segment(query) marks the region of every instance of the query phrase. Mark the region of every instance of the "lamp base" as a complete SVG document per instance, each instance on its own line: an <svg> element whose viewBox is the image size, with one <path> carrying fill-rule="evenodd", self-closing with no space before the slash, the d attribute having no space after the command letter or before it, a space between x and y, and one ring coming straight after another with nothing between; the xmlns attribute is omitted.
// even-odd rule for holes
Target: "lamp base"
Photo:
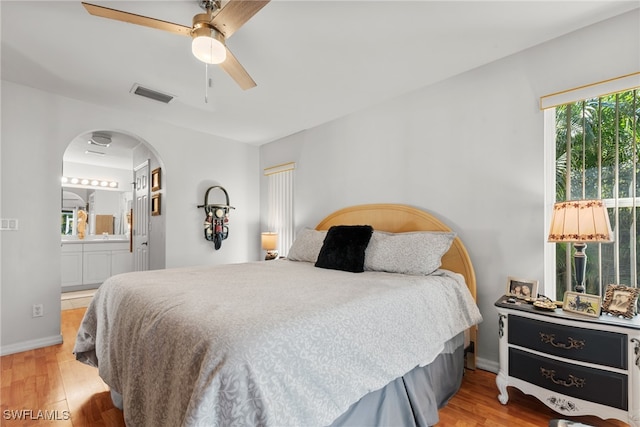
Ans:
<svg viewBox="0 0 640 427"><path fill-rule="evenodd" d="M272 251L267 251L265 258L265 260L272 260L277 258L278 256L278 252L274 250Z"/></svg>
<svg viewBox="0 0 640 427"><path fill-rule="evenodd" d="M574 255L576 282L575 292L585 293L584 279L586 272L586 263L587 257L584 251L586 248L586 243L574 243L575 252Z"/></svg>

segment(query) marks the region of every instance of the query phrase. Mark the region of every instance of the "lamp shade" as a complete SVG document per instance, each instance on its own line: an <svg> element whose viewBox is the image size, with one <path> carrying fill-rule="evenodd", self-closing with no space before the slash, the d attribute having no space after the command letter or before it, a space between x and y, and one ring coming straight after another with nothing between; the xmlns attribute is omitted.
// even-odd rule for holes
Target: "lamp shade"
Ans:
<svg viewBox="0 0 640 427"><path fill-rule="evenodd" d="M269 232L265 232L261 234L261 240L262 248L267 251L273 251L277 249L278 235L277 233Z"/></svg>
<svg viewBox="0 0 640 427"><path fill-rule="evenodd" d="M548 239L549 242L611 242L614 240L606 207L601 200L576 200L556 203L553 209L553 214Z"/></svg>

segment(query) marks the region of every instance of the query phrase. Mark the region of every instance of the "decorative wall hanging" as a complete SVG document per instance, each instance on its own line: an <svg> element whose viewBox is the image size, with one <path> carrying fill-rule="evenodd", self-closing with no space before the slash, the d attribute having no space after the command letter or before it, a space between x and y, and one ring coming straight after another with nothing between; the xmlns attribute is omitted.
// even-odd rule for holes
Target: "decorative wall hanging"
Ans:
<svg viewBox="0 0 640 427"><path fill-rule="evenodd" d="M235 208L229 205L229 197L227 192L222 186L212 186L207 189L204 198L204 205L198 205L198 208L204 208L206 215L204 225L204 236L206 240L214 242L214 246L217 251L220 248L223 240L227 239L229 232L228 224L229 220L229 214L230 210ZM226 201L226 204L210 204L208 201L209 194L212 189L218 189L224 193Z"/></svg>

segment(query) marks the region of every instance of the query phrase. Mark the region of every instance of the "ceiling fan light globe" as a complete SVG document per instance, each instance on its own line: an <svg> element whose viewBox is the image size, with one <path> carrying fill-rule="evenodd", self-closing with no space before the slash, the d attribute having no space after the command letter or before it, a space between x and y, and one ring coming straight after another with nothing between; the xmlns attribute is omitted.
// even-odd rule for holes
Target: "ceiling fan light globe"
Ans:
<svg viewBox="0 0 640 427"><path fill-rule="evenodd" d="M192 39L192 52L195 57L201 61L210 64L219 64L225 61L226 57L226 46L218 40L209 36L199 36Z"/></svg>

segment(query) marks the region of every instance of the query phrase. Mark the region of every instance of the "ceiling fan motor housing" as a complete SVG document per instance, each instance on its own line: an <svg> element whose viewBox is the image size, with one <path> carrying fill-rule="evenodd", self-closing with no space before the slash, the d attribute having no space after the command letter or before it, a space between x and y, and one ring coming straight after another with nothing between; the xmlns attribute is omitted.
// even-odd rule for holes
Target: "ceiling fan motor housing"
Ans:
<svg viewBox="0 0 640 427"><path fill-rule="evenodd" d="M193 17L192 36L193 38L206 36L207 37L213 37L222 43L224 43L224 36L220 32L215 29L211 23L212 18L210 14L206 13L201 13L203 14L198 14Z"/></svg>

